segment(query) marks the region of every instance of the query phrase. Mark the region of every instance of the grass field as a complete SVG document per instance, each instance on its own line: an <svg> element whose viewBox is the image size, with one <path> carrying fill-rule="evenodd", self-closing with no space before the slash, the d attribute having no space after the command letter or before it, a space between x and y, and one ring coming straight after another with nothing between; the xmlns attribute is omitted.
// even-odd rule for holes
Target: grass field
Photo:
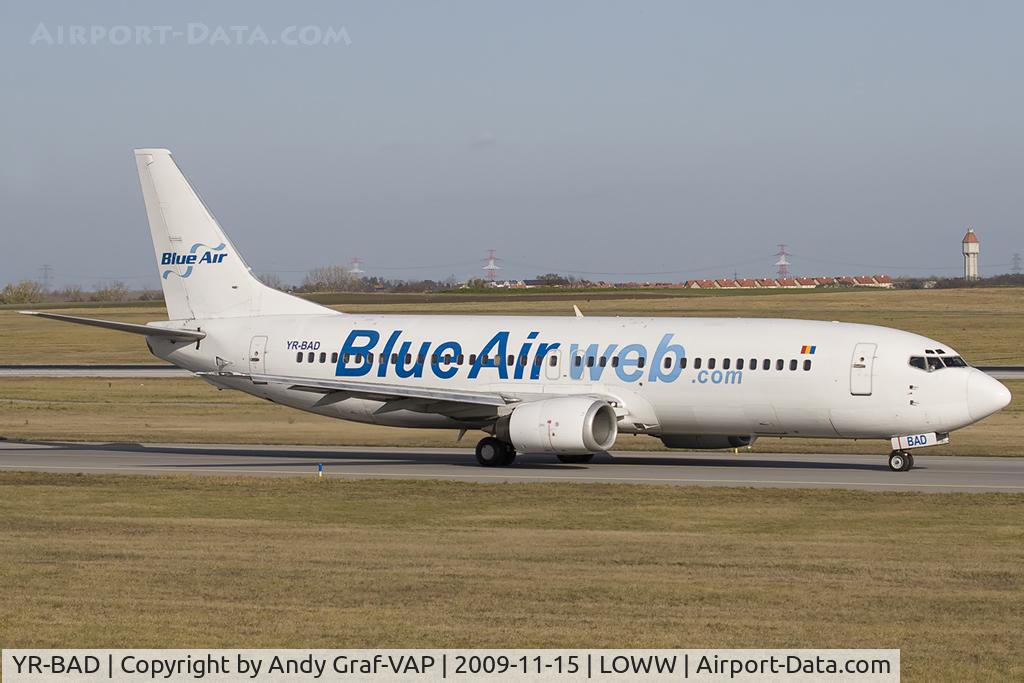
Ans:
<svg viewBox="0 0 1024 683"><path fill-rule="evenodd" d="M709 295L683 290L679 292L606 292L577 294L429 295L343 295L333 298L335 308L351 312L412 313L471 313L525 315L572 315L572 304L580 305L586 315L738 316L803 318L879 324L921 333L956 348L973 364L1024 364L1024 288L986 288L982 289L895 291L786 291ZM7 306L0 311L0 363L135 363L156 362L139 337L23 316ZM167 318L162 305L140 305L96 306L50 310L137 323Z"/></svg>
<svg viewBox="0 0 1024 683"><path fill-rule="evenodd" d="M154 443L235 443L433 447L456 447L456 431L399 429L334 420L278 406L240 392L220 391L198 379L152 379L8 378L0 381L0 436L19 439L147 442ZM1007 381L1015 400L1006 409L978 424L954 433L951 445L928 449L929 453L955 455L1022 455L1024 439L1024 381ZM889 453L888 442L763 438L748 452L831 453ZM649 437L620 436L615 450L662 450L661 442ZM472 434L461 444L470 448L476 441Z"/></svg>
<svg viewBox="0 0 1024 683"><path fill-rule="evenodd" d="M584 647L901 647L905 680L1020 680L1024 673L1021 633L1024 629L1024 496L996 494L929 494L645 487L568 484L485 485L468 483L90 476L0 473L0 581L4 588L0 638L5 647Z"/></svg>

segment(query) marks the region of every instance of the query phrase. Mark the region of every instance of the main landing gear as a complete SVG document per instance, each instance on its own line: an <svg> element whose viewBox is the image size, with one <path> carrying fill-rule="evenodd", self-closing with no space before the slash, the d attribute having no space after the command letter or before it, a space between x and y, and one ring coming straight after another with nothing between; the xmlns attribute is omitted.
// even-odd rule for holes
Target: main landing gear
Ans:
<svg viewBox="0 0 1024 683"><path fill-rule="evenodd" d="M889 466L892 471L903 472L908 471L914 467L914 460L913 455L906 451L898 450L892 452L889 457Z"/></svg>
<svg viewBox="0 0 1024 683"><path fill-rule="evenodd" d="M484 437L477 445L475 451L475 455L479 464L485 467L502 467L510 465L515 459L516 455L515 448L511 445L493 437Z"/></svg>

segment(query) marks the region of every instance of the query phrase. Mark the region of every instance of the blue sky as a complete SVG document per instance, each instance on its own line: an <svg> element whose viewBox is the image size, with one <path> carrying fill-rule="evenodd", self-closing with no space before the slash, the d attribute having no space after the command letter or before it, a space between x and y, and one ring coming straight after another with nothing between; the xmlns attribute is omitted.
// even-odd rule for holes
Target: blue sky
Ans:
<svg viewBox="0 0 1024 683"><path fill-rule="evenodd" d="M796 274L956 274L962 265L958 244L968 224L980 234L982 273L1007 272L1013 252L1024 252L1023 40L1024 3L623 2L613 3L373 2L353 3L109 2L93 8L77 2L6 3L0 11L0 85L3 93L0 182L3 219L0 282L36 277L41 264L53 265L56 285L118 280L155 287L157 278L131 151L135 147L168 146L253 268L297 281L306 268L363 257L368 272L392 278L478 275L487 248L497 249L507 276L529 276L553 270L618 280L770 275L777 242L788 243ZM245 39L227 45L174 39L163 45L62 44L32 39L42 25L53 38L60 27L171 26L177 29L246 26ZM344 28L351 43L300 46L245 44L258 26L271 41L289 27Z"/></svg>

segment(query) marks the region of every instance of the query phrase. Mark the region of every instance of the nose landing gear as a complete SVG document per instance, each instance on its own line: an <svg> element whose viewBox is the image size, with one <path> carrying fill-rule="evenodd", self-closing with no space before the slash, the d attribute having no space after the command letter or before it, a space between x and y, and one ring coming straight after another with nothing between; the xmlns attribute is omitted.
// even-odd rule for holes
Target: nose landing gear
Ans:
<svg viewBox="0 0 1024 683"><path fill-rule="evenodd" d="M914 467L914 460L913 455L906 451L900 450L894 450L889 457L889 466L892 471L901 472L908 471Z"/></svg>

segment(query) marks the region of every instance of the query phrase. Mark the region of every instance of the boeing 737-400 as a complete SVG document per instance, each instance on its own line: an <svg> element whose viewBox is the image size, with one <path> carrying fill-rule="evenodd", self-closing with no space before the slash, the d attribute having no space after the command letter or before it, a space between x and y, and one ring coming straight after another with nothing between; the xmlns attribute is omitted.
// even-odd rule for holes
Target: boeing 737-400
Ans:
<svg viewBox="0 0 1024 683"><path fill-rule="evenodd" d="M483 431L488 435L476 445L476 459L483 466L510 466L518 453L549 453L566 462L588 462L595 453L612 449L619 433L650 435L670 448L715 449L745 447L761 436L890 440L889 468L904 472L913 466L912 448L948 443L949 433L985 418L1009 404L1011 394L1002 384L971 366L949 345L915 334L879 326L810 320L641 317L404 315L345 314L264 285L254 275L165 149L138 149L135 155L169 320L142 325L39 312L28 314L144 335L151 353L221 388L238 390L282 405L334 418L389 426Z"/></svg>

